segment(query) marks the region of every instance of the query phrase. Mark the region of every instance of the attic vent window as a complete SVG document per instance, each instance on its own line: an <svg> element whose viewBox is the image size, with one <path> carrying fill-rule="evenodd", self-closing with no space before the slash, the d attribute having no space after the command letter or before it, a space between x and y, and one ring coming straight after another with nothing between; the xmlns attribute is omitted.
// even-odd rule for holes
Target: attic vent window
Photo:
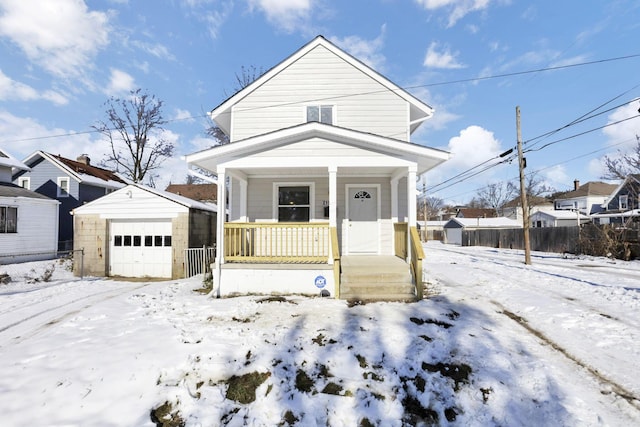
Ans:
<svg viewBox="0 0 640 427"><path fill-rule="evenodd" d="M328 124L333 124L333 105L315 105L313 106L306 106L306 112L307 122L318 122Z"/></svg>

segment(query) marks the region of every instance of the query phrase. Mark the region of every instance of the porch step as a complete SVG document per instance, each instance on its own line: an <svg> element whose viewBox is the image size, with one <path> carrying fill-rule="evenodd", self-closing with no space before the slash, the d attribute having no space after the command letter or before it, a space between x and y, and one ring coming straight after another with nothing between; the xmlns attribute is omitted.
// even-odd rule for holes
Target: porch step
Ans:
<svg viewBox="0 0 640 427"><path fill-rule="evenodd" d="M393 256L344 256L341 263L340 295L342 299L367 302L372 301L402 301L407 302L416 300L415 293L415 287L413 283L409 265L401 259Z"/></svg>

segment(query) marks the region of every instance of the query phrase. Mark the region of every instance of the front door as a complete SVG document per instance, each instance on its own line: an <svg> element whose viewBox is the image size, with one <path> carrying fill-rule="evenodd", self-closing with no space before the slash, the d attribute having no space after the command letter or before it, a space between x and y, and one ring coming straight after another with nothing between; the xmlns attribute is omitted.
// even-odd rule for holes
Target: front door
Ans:
<svg viewBox="0 0 640 427"><path fill-rule="evenodd" d="M348 199L348 251L351 254L377 254L379 245L379 227L378 220L379 216L378 191L378 186L349 186L347 191Z"/></svg>

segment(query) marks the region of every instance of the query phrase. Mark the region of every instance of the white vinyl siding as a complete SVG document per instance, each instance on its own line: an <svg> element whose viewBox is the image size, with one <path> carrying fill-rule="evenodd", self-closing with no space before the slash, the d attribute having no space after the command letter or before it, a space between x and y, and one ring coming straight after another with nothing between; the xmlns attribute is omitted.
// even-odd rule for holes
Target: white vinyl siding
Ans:
<svg viewBox="0 0 640 427"><path fill-rule="evenodd" d="M51 253L57 249L58 202L50 200L23 198L9 198L8 202L18 209L17 216L17 232L4 234L0 240L0 255L13 254L30 254ZM0 203L4 202L0 198Z"/></svg>
<svg viewBox="0 0 640 427"><path fill-rule="evenodd" d="M308 104L334 105L334 110L339 111L339 117L334 114L335 121L334 125L388 137L406 140L408 133L408 103L399 96L388 89L322 46L318 46L248 95L233 107L232 139L235 141L297 125L305 122L303 111Z"/></svg>

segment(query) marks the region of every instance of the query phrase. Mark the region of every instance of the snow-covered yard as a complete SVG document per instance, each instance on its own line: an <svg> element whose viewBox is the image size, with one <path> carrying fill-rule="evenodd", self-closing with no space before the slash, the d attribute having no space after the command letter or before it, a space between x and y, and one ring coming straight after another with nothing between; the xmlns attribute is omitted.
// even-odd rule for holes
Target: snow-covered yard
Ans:
<svg viewBox="0 0 640 427"><path fill-rule="evenodd" d="M0 287L0 413L2 426L153 426L151 410L157 418L165 408L175 425L208 426L224 425L397 426L418 424L500 426L535 425L621 426L640 425L640 263L534 253L532 266L524 265L522 252L478 247L454 247L431 242L426 245L425 279L432 296L416 304L379 303L349 307L345 301L289 296L283 299L252 296L216 300L194 291L202 286L198 279L158 282L122 282L92 278L74 279L61 263L47 262L0 266L0 273L8 273L13 281ZM52 275L48 281L39 280L47 267Z"/></svg>

